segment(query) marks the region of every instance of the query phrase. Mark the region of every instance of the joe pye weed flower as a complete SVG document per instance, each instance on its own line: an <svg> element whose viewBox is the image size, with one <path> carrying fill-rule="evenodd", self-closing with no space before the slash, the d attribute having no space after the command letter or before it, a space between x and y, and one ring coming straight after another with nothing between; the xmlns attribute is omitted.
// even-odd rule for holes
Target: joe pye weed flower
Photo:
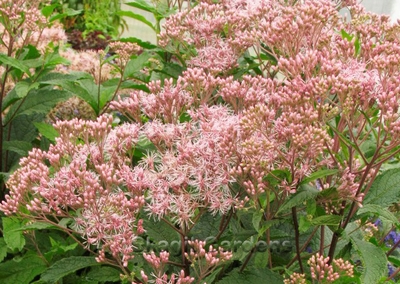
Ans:
<svg viewBox="0 0 400 284"><path fill-rule="evenodd" d="M82 245L96 253L98 261L119 266L127 278L142 283L190 283L211 277L209 281L251 271L255 273L270 273L282 281L280 274L285 274L287 283L303 283L307 280L328 283L336 281L339 276L353 277L353 255L363 256L354 235L357 230L355 219L383 164L399 153L399 123L398 102L400 93L398 60L400 56L399 23L391 24L387 17L370 14L353 1L310 0L306 1L246 0L222 1L202 1L192 8L170 16L160 37L160 45L176 57L185 69L178 78L153 81L146 85L150 92L135 90L111 103L110 108L122 114L126 122L114 127L112 115L102 115L95 121L74 120L55 123L60 136L47 152L36 149L21 161L21 166L8 180L9 194L0 206L3 212L57 225L62 218L74 218L73 224L64 231L82 236ZM169 251L140 254L151 267L132 277L130 264L135 256L135 241L138 235L152 233L145 230L148 221L166 223L182 240L182 253L171 262ZM231 253L219 248L221 237L236 239L245 230L256 239L269 242L285 229L289 232L283 236L292 240L296 249L285 259L281 259L268 249L261 259L255 248L249 252ZM199 238L186 244L184 239L195 234L203 219L210 218L218 223L213 228L215 242L210 246ZM357 276L379 281L382 272L370 276L368 269ZM350 10L351 18L347 20L338 13L339 7ZM346 257L337 257L338 251L349 247ZM224 265L230 274L226 276L219 265ZM305 252L308 246L312 247L312 254ZM374 245L363 240L366 248Z"/></svg>

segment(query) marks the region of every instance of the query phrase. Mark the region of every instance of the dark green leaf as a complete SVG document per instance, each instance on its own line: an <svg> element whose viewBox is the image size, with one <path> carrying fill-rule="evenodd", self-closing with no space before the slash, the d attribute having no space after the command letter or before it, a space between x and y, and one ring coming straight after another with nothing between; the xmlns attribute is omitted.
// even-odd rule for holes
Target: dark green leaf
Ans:
<svg viewBox="0 0 400 284"><path fill-rule="evenodd" d="M40 230L52 228L57 228L57 227L51 224L43 222L33 222L35 223L30 223L21 227L20 230L24 230L22 231L29 230Z"/></svg>
<svg viewBox="0 0 400 284"><path fill-rule="evenodd" d="M70 97L70 93L62 90L51 89L47 88L36 90L32 90L26 97L22 104L19 103L15 104L11 107L4 120L4 123L8 123L10 120L15 118L21 115L28 115L40 113L43 114L47 114L57 103Z"/></svg>
<svg viewBox="0 0 400 284"><path fill-rule="evenodd" d="M367 204L357 210L357 215L360 215L366 213L371 213L380 218L384 218L393 223L397 223L398 221L395 215L387 209L377 204Z"/></svg>
<svg viewBox="0 0 400 284"><path fill-rule="evenodd" d="M54 283L60 279L80 269L92 266L101 265L95 259L94 257L76 256L71 256L73 257L64 258L60 260L55 263L50 267L42 274L41 279L42 280L48 283Z"/></svg>
<svg viewBox="0 0 400 284"><path fill-rule="evenodd" d="M244 270L241 274L237 268L227 276L222 279L223 280L216 282L219 284L244 284L265 283L283 283L283 278L279 274L275 273L270 270L266 268L260 269L254 268Z"/></svg>
<svg viewBox="0 0 400 284"><path fill-rule="evenodd" d="M165 63L163 69L161 70L157 70L161 73L168 75L173 78L177 79L182 73L184 70L185 69L181 66L177 64L171 63Z"/></svg>
<svg viewBox="0 0 400 284"><path fill-rule="evenodd" d="M4 239L5 238L0 238L0 262L2 262L7 255L7 245Z"/></svg>
<svg viewBox="0 0 400 284"><path fill-rule="evenodd" d="M267 250L263 252L256 252L255 256L254 257L254 264L256 268L262 269L266 267L268 263L269 257L269 251Z"/></svg>
<svg viewBox="0 0 400 284"><path fill-rule="evenodd" d="M20 219L19 219L15 217L4 217L2 218L3 230L3 234L4 240L8 247L12 250L22 250L22 249L25 245L25 239L23 235L23 232L20 230L23 225Z"/></svg>
<svg viewBox="0 0 400 284"><path fill-rule="evenodd" d="M46 264L42 258L37 255L33 254L28 254L19 259L15 258L14 259L0 264L0 283L5 284L26 284L30 283L36 276L41 274L46 268Z"/></svg>
<svg viewBox="0 0 400 284"><path fill-rule="evenodd" d="M289 197L279 209L277 213L281 213L291 209L293 207L301 205L306 201L314 198L318 195L319 191L315 188L311 186L307 185L301 185L296 193L290 196Z"/></svg>
<svg viewBox="0 0 400 284"><path fill-rule="evenodd" d="M342 218L341 216L335 215L323 215L325 216L320 216L315 218L311 220L311 224L314 225L320 225L333 226L338 225Z"/></svg>
<svg viewBox="0 0 400 284"><path fill-rule="evenodd" d="M48 139L53 142L55 142L55 138L59 136L59 134L57 130L52 125L45 123L37 122L33 124L35 125L35 126L42 135Z"/></svg>
<svg viewBox="0 0 400 284"><path fill-rule="evenodd" d="M149 53L145 52L143 53L137 57L129 61L125 69L124 74L124 79L129 78L135 75L135 73L139 72L145 67L148 62L148 60L152 57Z"/></svg>
<svg viewBox="0 0 400 284"><path fill-rule="evenodd" d="M158 222L151 220L145 219L144 222L144 226L150 239L154 241L157 244L161 243L159 242L165 242L169 244L173 241L180 241L180 237L178 233L169 225L166 222L162 221L158 221ZM166 244L162 243L161 246L165 245Z"/></svg>
<svg viewBox="0 0 400 284"><path fill-rule="evenodd" d="M19 81L11 91L7 94L3 100L2 110L4 111L4 110L17 101L23 98L28 94L30 90L35 89L37 89L39 85L38 83L30 84L29 82L25 81Z"/></svg>
<svg viewBox="0 0 400 284"><path fill-rule="evenodd" d="M256 231L258 232L260 228L260 223L263 217L264 213L264 212L259 210L259 211L254 212L253 215L252 219L252 223Z"/></svg>
<svg viewBox="0 0 400 284"><path fill-rule="evenodd" d="M376 204L382 207L387 207L394 203L398 203L400 200L400 168L395 169L391 169L384 172L377 177L373 183L371 187L364 200L363 204Z"/></svg>
<svg viewBox="0 0 400 284"><path fill-rule="evenodd" d="M216 237L219 232L219 227L221 220L221 215L213 216L211 213L207 212L201 216L199 220L194 226L191 232L190 236L200 240L205 240L209 237L214 238L212 237Z"/></svg>
<svg viewBox="0 0 400 284"><path fill-rule="evenodd" d="M353 247L357 252L359 256L363 266L361 278L361 283L369 284L373 284L378 283L380 278L387 274L387 259L384 251L380 248L370 243L356 237L350 236Z"/></svg>
<svg viewBox="0 0 400 284"><path fill-rule="evenodd" d="M27 76L31 76L31 74L29 70L29 67L24 64L23 65L23 61L18 60L12 57L10 57L4 54L0 54L0 62L2 62L2 63L13 67L27 74L29 75Z"/></svg>
<svg viewBox="0 0 400 284"><path fill-rule="evenodd" d="M121 280L120 277L121 271L111 267L103 266L96 266L91 269L87 275L86 274L87 279L96 281L104 283L105 282L109 281L114 282L118 282Z"/></svg>
<svg viewBox="0 0 400 284"><path fill-rule="evenodd" d="M300 184L307 184L311 182L320 178L321 178L332 175L336 174L339 171L336 169L323 169L325 170L320 170L311 174L302 180Z"/></svg>
<svg viewBox="0 0 400 284"><path fill-rule="evenodd" d="M12 141L4 141L3 144L3 150L11 151L16 153L20 155L21 156L27 156L29 151L32 149L32 145L30 142L24 141L10 140Z"/></svg>

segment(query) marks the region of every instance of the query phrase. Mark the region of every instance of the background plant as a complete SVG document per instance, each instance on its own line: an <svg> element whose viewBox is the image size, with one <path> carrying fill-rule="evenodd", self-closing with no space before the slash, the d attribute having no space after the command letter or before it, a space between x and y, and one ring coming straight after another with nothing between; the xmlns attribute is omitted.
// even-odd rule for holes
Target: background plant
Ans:
<svg viewBox="0 0 400 284"><path fill-rule="evenodd" d="M97 261L121 271L123 280L144 283L154 280L182 283L204 282L229 283L253 283L261 279L274 283L376 283L394 280L398 272L397 240L388 247L385 241L398 226L398 216L391 208L399 201L397 157L399 152L398 113L398 24L391 24L388 18L367 13L357 3L316 1L221 1L217 3L206 1L169 17L160 36L159 47L147 46L159 63L146 74L146 88L141 87L108 103L117 93L118 85L101 104L101 92L88 92L87 100L98 116L109 106L124 124L114 125L115 117L103 114L95 121L74 120L57 122L55 127L60 135L48 151L34 149L8 181L10 193L0 207L7 215L17 213L19 217L5 218L7 235L16 231L23 240L22 230L57 229L63 231L80 246L96 256ZM41 281L54 282L79 269L86 268L81 277L91 274L94 258L73 257L57 262L40 275ZM120 83L129 74L138 74L139 55L120 67ZM351 20L346 22L337 12L344 7L350 10ZM166 245L177 241L181 248L176 252ZM290 245L272 246L275 241L288 241ZM66 90L69 86L62 81L57 84ZM90 84L102 87L101 81L93 83L93 76ZM70 86L70 90L78 90L79 83ZM383 225L374 225L378 215ZM267 245L261 250L259 245L262 240ZM130 56L119 53L120 60ZM151 249L144 249L143 239ZM57 272L63 264L65 271Z"/></svg>

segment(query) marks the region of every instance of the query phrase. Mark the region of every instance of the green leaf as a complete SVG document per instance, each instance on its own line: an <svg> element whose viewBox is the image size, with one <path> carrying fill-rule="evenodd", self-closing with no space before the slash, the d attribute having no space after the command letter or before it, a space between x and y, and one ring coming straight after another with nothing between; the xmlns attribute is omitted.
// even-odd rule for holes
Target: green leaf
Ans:
<svg viewBox="0 0 400 284"><path fill-rule="evenodd" d="M23 235L23 233L20 229L23 225L20 219L19 219L15 217L3 217L2 219L4 240L8 247L12 250L16 250L21 251L22 249L25 245L25 239Z"/></svg>
<svg viewBox="0 0 400 284"><path fill-rule="evenodd" d="M135 13L131 11L118 11L116 14L120 16L123 16L132 18L137 20L143 23L148 26L153 30L155 31L155 28L153 23L149 21L143 16L139 14Z"/></svg>
<svg viewBox="0 0 400 284"><path fill-rule="evenodd" d="M70 93L62 90L51 89L47 88L43 88L38 90L33 90L27 95L25 99L22 103L15 104L11 107L4 120L4 123L8 123L10 120L15 118L21 115L28 115L40 113L42 114L46 114L59 102L67 99L71 96Z"/></svg>
<svg viewBox="0 0 400 284"><path fill-rule="evenodd" d="M300 184L307 184L313 181L323 177L333 175L337 173L339 171L336 169L325 169L313 173L307 177L302 180Z"/></svg>
<svg viewBox="0 0 400 284"><path fill-rule="evenodd" d="M387 259L385 254L383 250L376 246L370 243L356 237L350 236L353 247L357 252L359 256L363 266L361 278L361 283L370 284L374 284L379 282L379 279L387 274Z"/></svg>
<svg viewBox="0 0 400 284"><path fill-rule="evenodd" d="M236 269L227 276L222 279L222 280L217 282L217 284L243 284L266 283L283 283L283 278L279 274L275 273L270 270L266 268L261 269L252 267L251 269L246 269L241 273Z"/></svg>
<svg viewBox="0 0 400 284"><path fill-rule="evenodd" d="M105 282L118 282L122 279L120 277L121 271L111 267L105 266L97 266L92 268L86 276L87 279L104 283Z"/></svg>
<svg viewBox="0 0 400 284"><path fill-rule="evenodd" d="M117 90L117 86L113 86L107 87L101 86L100 89L100 97L99 108L100 110L112 99L114 95L116 90Z"/></svg>
<svg viewBox="0 0 400 284"><path fill-rule="evenodd" d="M53 5L48 5L44 6L41 10L42 14L47 18L53 13L55 8L60 5L56 4L51 4Z"/></svg>
<svg viewBox="0 0 400 284"><path fill-rule="evenodd" d="M318 195L319 191L315 188L309 185L308 185L302 184L304 185L301 185L296 193L290 196L289 197L279 209L277 213L281 213L286 211L296 206L301 205L306 201L314 198Z"/></svg>
<svg viewBox="0 0 400 284"><path fill-rule="evenodd" d="M25 73L30 77L31 75L30 70L29 72L29 67L23 64L23 61L18 60L12 57L10 57L4 54L0 54L0 62L2 62L2 63L13 67Z"/></svg>
<svg viewBox="0 0 400 284"><path fill-rule="evenodd" d="M166 222L162 221L156 222L152 220L144 219L144 223L143 225L146 229L149 238L153 241L154 241L157 247L161 247L170 245L174 241L180 242L180 237L178 233L169 225ZM164 248L161 248L165 250L168 248L168 247Z"/></svg>
<svg viewBox="0 0 400 284"><path fill-rule="evenodd" d="M351 35L349 34L344 30L342 28L341 33L342 38L348 40L350 43L354 37L354 35Z"/></svg>
<svg viewBox="0 0 400 284"><path fill-rule="evenodd" d="M41 279L42 280L48 283L55 283L60 279L80 269L92 266L101 265L95 259L94 257L76 256L71 256L73 257L64 258L60 260L55 263L50 267L42 274Z"/></svg>
<svg viewBox="0 0 400 284"><path fill-rule="evenodd" d="M360 38L357 36L354 42L355 50L355 56L359 56L361 52L361 47Z"/></svg>
<svg viewBox="0 0 400 284"><path fill-rule="evenodd" d="M64 8L64 13L68 16L75 16L80 14L84 11L82 9L78 10L75 10L71 8L66 8L65 10Z"/></svg>
<svg viewBox="0 0 400 284"><path fill-rule="evenodd" d="M2 262L7 255L7 245L4 239L5 238L0 238L0 262Z"/></svg>
<svg viewBox="0 0 400 284"><path fill-rule="evenodd" d="M400 200L400 168L394 168L396 169L391 169L384 172L377 177L373 183L368 193L367 193L363 203L364 205L371 204L376 204L382 207L387 207L394 203L398 203Z"/></svg>
<svg viewBox="0 0 400 284"><path fill-rule="evenodd" d="M176 79L181 75L184 70L184 68L178 64L172 63L167 62L166 64L165 62L162 70L157 70L161 73L168 75L168 76Z"/></svg>
<svg viewBox="0 0 400 284"><path fill-rule="evenodd" d="M360 215L366 213L372 213L380 218L384 218L393 223L397 223L398 221L395 215L387 209L379 205L375 204L367 204L357 210L357 215Z"/></svg>
<svg viewBox="0 0 400 284"><path fill-rule="evenodd" d="M33 124L35 125L35 126L42 135L48 139L53 142L55 142L55 138L59 136L59 135L58 131L54 128L54 126L49 124L40 122L37 122Z"/></svg>
<svg viewBox="0 0 400 284"><path fill-rule="evenodd" d="M152 56L149 53L145 52L144 52L137 57L133 59L132 59L128 62L124 71L124 75L123 77L124 79L132 77L136 74L134 73L140 72L147 64L149 60Z"/></svg>
<svg viewBox="0 0 400 284"><path fill-rule="evenodd" d="M136 0L132 2L129 2L125 3L126 5L134 7L142 10L145 11L155 14L157 14L157 10L151 5L146 1L144 0Z"/></svg>
<svg viewBox="0 0 400 284"><path fill-rule="evenodd" d="M40 83L36 83L32 84L26 81L20 81L18 82L17 82L14 88L5 96L3 100L2 111L3 111L11 105L17 101L25 97L26 97L30 90L37 89Z"/></svg>
<svg viewBox="0 0 400 284"><path fill-rule="evenodd" d="M22 231L29 230L40 230L52 228L57 229L57 227L51 224L43 222L33 222L35 223L30 223L21 227L20 230L24 230Z"/></svg>
<svg viewBox="0 0 400 284"><path fill-rule="evenodd" d="M269 257L269 253L267 249L266 251L262 252L256 252L254 259L254 264L256 268L258 268L262 269L266 267L268 263Z"/></svg>
<svg viewBox="0 0 400 284"><path fill-rule="evenodd" d="M212 238L216 236L219 232L219 228L221 220L221 216L220 215L214 216L209 212L205 212L196 223L192 229L190 233L190 237L194 237L195 239L204 240L205 240L210 237Z"/></svg>
<svg viewBox="0 0 400 284"><path fill-rule="evenodd" d="M264 212L260 210L258 211L253 213L252 222L253 225L257 232L259 231L260 227L260 223L264 214Z"/></svg>
<svg viewBox="0 0 400 284"><path fill-rule="evenodd" d="M11 151L16 153L20 155L21 156L27 156L29 151L32 149L32 145L30 142L24 141L19 141L13 140L11 141L4 141L3 144L3 150Z"/></svg>
<svg viewBox="0 0 400 284"><path fill-rule="evenodd" d="M36 276L41 274L46 268L46 264L42 258L37 255L33 254L24 255L22 258L13 258L15 259L0 264L0 283L5 284L26 284L30 283Z"/></svg>
<svg viewBox="0 0 400 284"><path fill-rule="evenodd" d="M335 215L324 215L315 218L310 221L312 225L320 225L333 226L338 225L342 218L341 216Z"/></svg>
<svg viewBox="0 0 400 284"><path fill-rule="evenodd" d="M203 279L201 283L214 283L215 279L221 271L222 269L222 267L217 267L219 268L214 269L210 275L209 275L204 279Z"/></svg>

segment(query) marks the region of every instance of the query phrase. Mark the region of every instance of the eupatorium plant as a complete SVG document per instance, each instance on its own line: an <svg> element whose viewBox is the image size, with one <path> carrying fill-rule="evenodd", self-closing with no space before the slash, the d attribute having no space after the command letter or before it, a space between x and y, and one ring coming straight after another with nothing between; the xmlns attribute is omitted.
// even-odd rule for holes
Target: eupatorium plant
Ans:
<svg viewBox="0 0 400 284"><path fill-rule="evenodd" d="M303 0L222 1L201 1L195 6L169 17L160 36L160 45L171 54L169 58L183 60L186 69L178 78L153 81L147 85L149 91L134 91L111 103L111 108L125 123L113 126L112 115L103 115L93 122L74 120L55 124L60 135L48 151L33 150L21 163L21 167L8 179L9 194L0 207L7 215L16 214L27 219L49 223L71 235L84 247L97 255L97 261L120 267L124 279L139 283L175 283L249 281L263 277L280 284L285 278L285 283L351 283L357 279L363 283L377 283L386 279L388 260L396 264L395 249L385 250L379 241L366 237L362 232L377 215L384 215L388 227L398 226L398 220L388 208L399 200L399 194L384 184L399 171L382 171L382 166L394 161L400 150L399 89L399 24L391 24L389 18L368 13L353 1ZM141 252L143 237L153 245L153 251ZM350 18L346 19L339 14L339 9L349 9ZM172 241L178 241L179 252L173 256ZM158 229L168 233L161 241L156 233ZM290 244L276 248L271 244L284 241ZM397 271L386 280L395 279Z"/></svg>

